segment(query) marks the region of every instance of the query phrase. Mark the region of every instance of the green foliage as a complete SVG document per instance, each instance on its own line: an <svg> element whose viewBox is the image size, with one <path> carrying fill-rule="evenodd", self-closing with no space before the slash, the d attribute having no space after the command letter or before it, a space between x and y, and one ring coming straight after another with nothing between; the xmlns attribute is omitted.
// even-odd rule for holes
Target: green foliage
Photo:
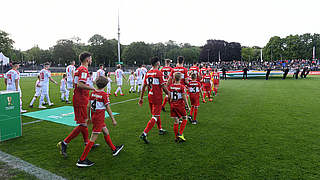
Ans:
<svg viewBox="0 0 320 180"><path fill-rule="evenodd" d="M262 48L258 47L242 47L241 52L242 60L245 61L254 61L259 60L261 59L260 54L260 49Z"/></svg>
<svg viewBox="0 0 320 180"><path fill-rule="evenodd" d="M149 63L149 60L152 54L152 49L149 45L144 42L133 42L125 48L122 55L124 63L128 65L132 65L136 63L137 64L142 64Z"/></svg>
<svg viewBox="0 0 320 180"><path fill-rule="evenodd" d="M5 56L9 56L10 59L11 57L9 55L13 49L13 46L14 42L9 36L9 34L1 30L0 31L0 52L2 52Z"/></svg>
<svg viewBox="0 0 320 180"><path fill-rule="evenodd" d="M267 60L294 59L312 59L313 48L315 45L316 49L316 53L317 52L320 52L320 36L319 34L315 34L305 33L307 34L297 35L290 35L284 38L281 38L277 36L271 37L269 41L263 50L264 58L262 59ZM320 58L320 54L318 53L316 55L316 59Z"/></svg>
<svg viewBox="0 0 320 180"><path fill-rule="evenodd" d="M68 63L73 60L77 60L77 56L75 51L74 48L74 44L72 40L62 39L60 40L58 40L56 45L53 48L53 57L55 64L59 64L63 65Z"/></svg>

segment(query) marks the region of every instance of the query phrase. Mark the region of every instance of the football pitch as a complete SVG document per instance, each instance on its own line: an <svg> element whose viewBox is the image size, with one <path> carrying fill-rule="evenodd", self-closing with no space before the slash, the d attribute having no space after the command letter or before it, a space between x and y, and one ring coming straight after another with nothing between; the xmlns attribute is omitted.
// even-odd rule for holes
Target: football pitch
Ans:
<svg viewBox="0 0 320 180"><path fill-rule="evenodd" d="M213 102L201 103L198 114L199 125L187 124L184 134L187 140L185 143L174 143L173 121L169 116L169 105L166 106L167 112L162 112L161 116L163 128L169 131L167 135L159 136L156 125L150 132L148 136L151 144L144 144L139 137L150 118L150 112L146 98L142 107L138 107L138 100L126 101L127 100L137 98L138 94L128 94L129 88L128 83L124 87L125 96L111 97L112 110L120 114L115 117L118 123L116 127L112 126L110 119L106 119L112 141L116 145L125 144L124 149L117 157L113 157L110 149L106 144L101 134L97 141L101 146L89 153L88 158L96 164L91 168L77 168L75 164L85 148L81 134L68 145L68 159L63 159L59 153L56 144L63 139L72 131L73 127L46 121L23 125L23 136L18 138L0 143L0 150L15 156L44 169L68 179L320 179L320 113L319 109L320 95L320 76L311 76L306 79L295 80L291 78L284 80L277 78L272 78L268 81L261 79L250 79L245 81L238 79L232 79L220 82L219 94L215 97ZM32 109L27 106L34 94L34 88L35 78L22 78L20 84L23 94L23 107L30 112L37 111L38 99ZM67 105L60 100L59 86L50 83L50 98L55 104L53 108ZM32 122L38 119L22 116L23 123ZM0 88L4 89L3 79L1 79ZM116 87L112 82L112 93ZM59 83L61 77L54 77ZM91 133L91 124L88 131Z"/></svg>

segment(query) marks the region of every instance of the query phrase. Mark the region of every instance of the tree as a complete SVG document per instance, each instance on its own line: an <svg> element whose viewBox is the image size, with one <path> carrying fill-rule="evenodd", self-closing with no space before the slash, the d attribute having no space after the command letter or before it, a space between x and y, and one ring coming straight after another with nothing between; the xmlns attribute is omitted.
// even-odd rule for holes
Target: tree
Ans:
<svg viewBox="0 0 320 180"><path fill-rule="evenodd" d="M222 60L225 61L240 60L241 58L241 47L240 43L235 42L231 42L229 43L223 40L207 40L207 44L204 45L201 49L200 56L200 60L203 61L209 61L209 62ZM220 56L220 60L219 58Z"/></svg>
<svg viewBox="0 0 320 180"><path fill-rule="evenodd" d="M8 58L12 58L8 55L11 53L9 52L13 50L13 46L14 42L9 36L9 34L4 31L0 30L0 52L1 52L5 55L10 57Z"/></svg>
<svg viewBox="0 0 320 180"><path fill-rule="evenodd" d="M58 40L56 45L53 48L53 53L52 51L53 56L53 60L52 63L56 65L61 64L59 65L63 66L73 60L76 60L77 58L76 52L75 52L74 48L74 44L72 40L64 39L60 39L62 40Z"/></svg>
<svg viewBox="0 0 320 180"><path fill-rule="evenodd" d="M136 61L136 64L144 64L149 63L149 60L152 55L152 50L150 46L144 42L134 42L132 43L124 49L123 54L123 58L125 63L129 65L133 65Z"/></svg>

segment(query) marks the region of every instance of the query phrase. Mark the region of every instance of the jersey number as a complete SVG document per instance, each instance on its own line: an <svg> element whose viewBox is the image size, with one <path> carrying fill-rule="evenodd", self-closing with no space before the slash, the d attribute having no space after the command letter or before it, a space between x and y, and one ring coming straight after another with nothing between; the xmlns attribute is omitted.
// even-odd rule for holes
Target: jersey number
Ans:
<svg viewBox="0 0 320 180"><path fill-rule="evenodd" d="M152 77L148 77L147 81L148 83L149 88L152 89L153 79Z"/></svg>
<svg viewBox="0 0 320 180"><path fill-rule="evenodd" d="M172 95L171 98L171 99L175 101L178 100L179 96L178 98L178 92L177 91L173 91L171 95Z"/></svg>
<svg viewBox="0 0 320 180"><path fill-rule="evenodd" d="M91 107L94 113L96 110L96 100L97 102L96 98L91 104Z"/></svg>

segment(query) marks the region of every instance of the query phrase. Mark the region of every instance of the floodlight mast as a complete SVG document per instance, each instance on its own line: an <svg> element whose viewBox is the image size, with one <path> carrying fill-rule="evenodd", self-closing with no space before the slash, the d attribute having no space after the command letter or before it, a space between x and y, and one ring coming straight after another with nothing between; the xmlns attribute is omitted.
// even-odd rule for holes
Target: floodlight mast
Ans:
<svg viewBox="0 0 320 180"><path fill-rule="evenodd" d="M120 29L119 16L119 9L118 11L118 62L120 65Z"/></svg>

